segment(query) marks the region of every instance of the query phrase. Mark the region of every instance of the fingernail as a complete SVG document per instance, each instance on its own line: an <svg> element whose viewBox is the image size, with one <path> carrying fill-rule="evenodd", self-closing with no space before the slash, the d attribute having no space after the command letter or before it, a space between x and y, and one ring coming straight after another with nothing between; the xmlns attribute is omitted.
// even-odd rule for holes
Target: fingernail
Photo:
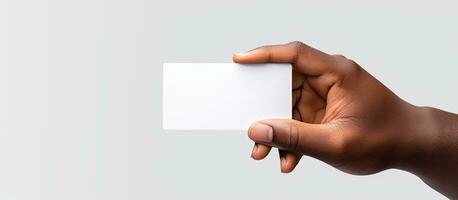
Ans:
<svg viewBox="0 0 458 200"><path fill-rule="evenodd" d="M251 138L252 139L256 141L268 143L272 142L273 136L273 130L271 126L266 125L262 123L255 123L250 130L250 134Z"/></svg>
<svg viewBox="0 0 458 200"><path fill-rule="evenodd" d="M287 162L286 158L285 157L281 157L280 161L281 159L281 172L284 172L283 168L286 166Z"/></svg>
<svg viewBox="0 0 458 200"><path fill-rule="evenodd" d="M257 144L255 144L252 151L251 156L253 158L255 157L253 157L257 150L257 146L258 148Z"/></svg>
<svg viewBox="0 0 458 200"><path fill-rule="evenodd" d="M246 53L244 52L239 52L241 53L237 53L234 55L238 56L242 56Z"/></svg>

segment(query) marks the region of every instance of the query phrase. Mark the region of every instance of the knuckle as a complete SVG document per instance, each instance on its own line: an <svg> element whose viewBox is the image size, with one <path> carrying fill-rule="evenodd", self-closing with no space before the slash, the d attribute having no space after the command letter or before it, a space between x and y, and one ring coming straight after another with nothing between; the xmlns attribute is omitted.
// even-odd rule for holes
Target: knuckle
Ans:
<svg viewBox="0 0 458 200"><path fill-rule="evenodd" d="M352 76L357 74L361 72L362 70L362 69L354 60L343 57L336 57L337 59L337 68L339 73L342 77L340 78L344 78L348 76Z"/></svg>
<svg viewBox="0 0 458 200"><path fill-rule="evenodd" d="M294 52L295 52L294 54L295 56L293 60L294 60L294 63L297 63L298 62L299 54L303 53L304 51L308 46L302 42L300 41L292 41L294 42L290 42L289 45L291 45Z"/></svg>
<svg viewBox="0 0 458 200"><path fill-rule="evenodd" d="M344 55L340 54L334 54L336 55L332 55L338 59L346 59L346 57Z"/></svg>
<svg viewBox="0 0 458 200"><path fill-rule="evenodd" d="M290 43L290 44L296 47L296 48L301 46L305 44L304 43L300 41L293 41L291 42Z"/></svg>
<svg viewBox="0 0 458 200"><path fill-rule="evenodd" d="M345 59L344 66L346 68L352 71L353 72L357 71L362 68L353 60L351 59Z"/></svg>
<svg viewBox="0 0 458 200"><path fill-rule="evenodd" d="M299 128L291 122L290 124L289 145L290 149L293 151L298 151L299 137Z"/></svg>
<svg viewBox="0 0 458 200"><path fill-rule="evenodd" d="M345 66L349 67L353 67L354 68L359 67L359 66L355 61L351 59L345 58L345 63L344 61Z"/></svg>
<svg viewBox="0 0 458 200"><path fill-rule="evenodd" d="M292 122L294 121L288 121L283 128L278 128L274 138L275 142L278 147L286 149L290 151L297 152L299 151L299 141L300 139L299 128L296 123Z"/></svg>
<svg viewBox="0 0 458 200"><path fill-rule="evenodd" d="M294 41L289 43L291 44L289 45L292 45L297 53L300 52L302 52L300 51L306 47L306 46L303 42L299 41Z"/></svg>
<svg viewBox="0 0 458 200"><path fill-rule="evenodd" d="M333 144L333 154L338 160L344 159L349 155L349 151L350 153L352 147L350 138L345 136L339 136L338 138L337 136Z"/></svg>

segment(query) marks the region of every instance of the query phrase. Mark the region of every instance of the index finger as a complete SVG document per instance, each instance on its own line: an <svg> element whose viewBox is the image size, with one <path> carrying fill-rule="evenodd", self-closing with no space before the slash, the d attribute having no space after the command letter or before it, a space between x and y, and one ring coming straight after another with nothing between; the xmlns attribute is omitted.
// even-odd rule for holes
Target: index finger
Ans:
<svg viewBox="0 0 458 200"><path fill-rule="evenodd" d="M245 53L237 54L233 55L233 61L237 63L247 64L252 63L266 63L270 62L275 63L292 63L294 68L303 73L310 75L320 75L327 71L331 65L331 63L333 60L331 55L325 53L311 47L301 42L296 41L285 44L277 45L273 45L263 46L252 50Z"/></svg>

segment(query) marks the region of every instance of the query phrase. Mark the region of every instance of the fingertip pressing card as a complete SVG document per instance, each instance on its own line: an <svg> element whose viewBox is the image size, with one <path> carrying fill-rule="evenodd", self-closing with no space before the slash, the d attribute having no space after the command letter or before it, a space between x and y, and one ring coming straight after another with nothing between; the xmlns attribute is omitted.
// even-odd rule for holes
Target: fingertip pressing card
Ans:
<svg viewBox="0 0 458 200"><path fill-rule="evenodd" d="M291 86L292 72L291 64L251 64L247 65L232 63L163 63L163 128L167 130L247 130L250 124L258 120L273 118L291 118L292 91Z"/></svg>

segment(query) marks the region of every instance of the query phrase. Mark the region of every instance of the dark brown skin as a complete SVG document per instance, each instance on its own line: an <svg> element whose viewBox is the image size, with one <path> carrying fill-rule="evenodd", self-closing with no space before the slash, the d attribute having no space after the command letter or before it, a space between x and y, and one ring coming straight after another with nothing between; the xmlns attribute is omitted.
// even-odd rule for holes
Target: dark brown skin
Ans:
<svg viewBox="0 0 458 200"><path fill-rule="evenodd" d="M299 42L293 42L283 45L264 46L245 53L234 55L233 60L238 63L293 63L292 83L293 119L271 119L258 121L249 128L248 135L255 143L251 156L257 160L265 158L273 147L279 148L281 171L287 174L294 169L303 155L311 156L321 160L347 173L359 175L373 174L389 168L395 168L405 170L415 174L433 188L451 198L458 198L458 115L427 107L418 107L405 102L353 61L340 55L329 55Z"/></svg>

